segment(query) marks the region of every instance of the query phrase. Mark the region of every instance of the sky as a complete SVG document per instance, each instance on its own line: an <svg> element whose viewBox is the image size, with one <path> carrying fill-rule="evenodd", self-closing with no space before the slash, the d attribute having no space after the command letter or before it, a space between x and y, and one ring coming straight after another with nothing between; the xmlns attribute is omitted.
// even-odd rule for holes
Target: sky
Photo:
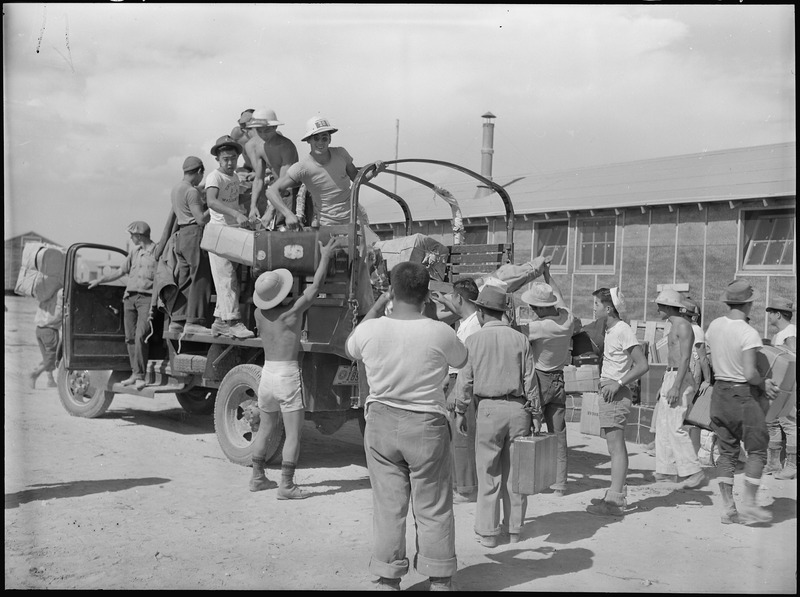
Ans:
<svg viewBox="0 0 800 597"><path fill-rule="evenodd" d="M170 208L170 188L182 179L181 164L189 154L202 158L208 173L217 166L209 151L218 137L230 132L244 108L272 108L284 124L279 130L296 144L302 157L309 149L301 140L309 117L325 116L338 128L331 145L345 147L359 166L378 159L427 158L455 162L480 173L483 113L495 114L492 177L501 184L520 176L666 156L795 141L796 115L794 5L691 5L381 4L186 4L114 2L77 4L5 3L3 7L4 157L4 239L33 231L61 245L89 242L125 247L129 222L144 219L158 237ZM366 209L382 200L365 194Z"/></svg>

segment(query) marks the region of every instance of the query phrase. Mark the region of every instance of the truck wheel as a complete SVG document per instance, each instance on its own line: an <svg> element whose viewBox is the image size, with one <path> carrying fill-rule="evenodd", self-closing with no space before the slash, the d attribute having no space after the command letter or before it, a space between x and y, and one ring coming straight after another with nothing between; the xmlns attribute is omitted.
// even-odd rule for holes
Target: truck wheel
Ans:
<svg viewBox="0 0 800 597"><path fill-rule="evenodd" d="M60 399L66 411L72 416L91 418L99 417L107 411L115 395L114 393L105 390L111 371L106 370L96 371L64 369L63 361L59 364L57 376L57 385Z"/></svg>
<svg viewBox="0 0 800 597"><path fill-rule="evenodd" d="M176 397L182 408L188 413L198 415L208 415L213 413L217 394L216 391L200 387L196 387L184 392L176 393Z"/></svg>
<svg viewBox="0 0 800 597"><path fill-rule="evenodd" d="M231 462L244 466L250 466L252 462L252 445L255 435L244 415L244 409L251 405L257 405L257 391L261 377L261 367L257 365L245 364L232 368L224 377L218 390L214 411L214 420L216 436L223 452ZM280 457L285 438L285 431L282 418L279 418L279 427L269 440L266 456L267 462Z"/></svg>

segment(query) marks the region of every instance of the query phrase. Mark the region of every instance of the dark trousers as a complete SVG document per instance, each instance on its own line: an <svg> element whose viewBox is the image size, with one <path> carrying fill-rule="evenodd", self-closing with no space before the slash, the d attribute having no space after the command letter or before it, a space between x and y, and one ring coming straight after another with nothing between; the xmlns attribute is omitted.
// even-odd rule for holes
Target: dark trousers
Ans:
<svg viewBox="0 0 800 597"><path fill-rule="evenodd" d="M734 383L718 379L714 385L710 409L711 428L716 435L720 453L716 467L718 479L728 478L732 481L736 464L739 458L740 442L744 443L747 456L745 467L745 476L751 479L760 480L764 466L769 439L765 416L768 406L768 401L759 388L745 383Z"/></svg>
<svg viewBox="0 0 800 597"><path fill-rule="evenodd" d="M539 387L543 413L543 419L547 426L548 432L556 434L557 444L557 462L556 483L551 487L555 490L566 490L567 482L567 436L565 414L566 416L566 397L563 370L549 371L537 371L536 376Z"/></svg>
<svg viewBox="0 0 800 597"><path fill-rule="evenodd" d="M467 436L462 435L455 426L455 411L448 412L452 439L453 463L453 483L455 491L465 495L475 492L477 488L477 479L475 453L476 403L473 399L468 406L465 415L465 419L467 426ZM448 405L455 400L456 383L455 378L452 378L447 390Z"/></svg>
<svg viewBox="0 0 800 597"><path fill-rule="evenodd" d="M174 250L178 263L177 280L178 294L170 319L175 322L183 322L207 325L210 313L210 301L213 284L207 253L200 248L200 244L203 232L203 227L196 225L190 225L176 230L174 238Z"/></svg>

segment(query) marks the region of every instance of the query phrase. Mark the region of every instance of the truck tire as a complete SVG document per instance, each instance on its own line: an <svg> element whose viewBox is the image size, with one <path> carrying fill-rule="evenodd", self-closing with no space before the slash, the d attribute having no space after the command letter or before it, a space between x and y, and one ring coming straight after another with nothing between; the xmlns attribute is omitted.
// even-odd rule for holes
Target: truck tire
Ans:
<svg viewBox="0 0 800 597"><path fill-rule="evenodd" d="M244 415L244 409L251 405L257 405L257 392L261 377L261 366L245 363L232 368L224 377L218 390L214 410L214 423L216 435L222 451L231 462L244 466L250 466L252 462L252 445L255 435ZM268 442L266 457L267 462L280 458L285 438L285 431L282 418L279 418L279 426Z"/></svg>
<svg viewBox="0 0 800 597"><path fill-rule="evenodd" d="M216 391L200 387L196 387L184 392L176 393L176 398L183 409L190 414L201 415L207 415L212 414L214 410L217 393Z"/></svg>
<svg viewBox="0 0 800 597"><path fill-rule="evenodd" d="M96 371L64 369L63 361L58 365L57 380L58 393L62 404L66 411L72 416L91 418L99 417L107 411L115 395L114 393L105 390L111 371Z"/></svg>

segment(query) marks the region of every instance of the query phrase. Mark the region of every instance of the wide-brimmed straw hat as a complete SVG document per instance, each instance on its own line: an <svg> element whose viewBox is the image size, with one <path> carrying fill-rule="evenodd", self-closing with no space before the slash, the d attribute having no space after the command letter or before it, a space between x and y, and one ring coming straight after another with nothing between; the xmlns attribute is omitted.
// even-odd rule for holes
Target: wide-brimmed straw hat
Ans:
<svg viewBox="0 0 800 597"><path fill-rule="evenodd" d="M271 126L279 126L283 124L282 122L278 121L275 111L267 108L263 108L254 111L250 119L246 124L246 128L255 128Z"/></svg>
<svg viewBox="0 0 800 597"><path fill-rule="evenodd" d="M674 307L679 309L683 307L683 299L680 293L673 289L665 289L660 292L654 301L654 303Z"/></svg>
<svg viewBox="0 0 800 597"><path fill-rule="evenodd" d="M782 311L792 312L796 310L794 303L790 300L780 296L776 296L771 298L767 305L767 309L772 309Z"/></svg>
<svg viewBox="0 0 800 597"><path fill-rule="evenodd" d="M259 309L270 309L281 303L288 295L291 290L293 282L293 277L290 271L284 268L280 268L275 270L262 273L257 279L254 286L253 298L253 302Z"/></svg>
<svg viewBox="0 0 800 597"><path fill-rule="evenodd" d="M532 284L530 288L522 294L521 299L524 302L530 305L538 307L547 307L556 305L558 301L553 292L552 287L548 284L540 282L537 282Z"/></svg>

